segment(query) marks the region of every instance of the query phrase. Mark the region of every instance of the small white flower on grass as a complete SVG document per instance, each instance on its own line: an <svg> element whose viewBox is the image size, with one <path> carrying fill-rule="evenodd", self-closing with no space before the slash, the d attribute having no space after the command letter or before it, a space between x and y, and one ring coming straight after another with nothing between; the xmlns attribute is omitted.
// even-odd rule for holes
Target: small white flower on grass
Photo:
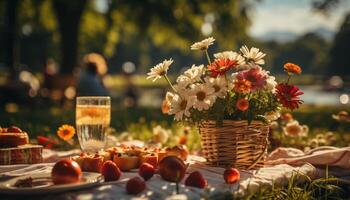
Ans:
<svg viewBox="0 0 350 200"><path fill-rule="evenodd" d="M195 84L191 91L191 95L195 97L196 100L193 106L193 107L199 111L206 110L207 110L214 104L216 100L216 96L214 95L215 91L215 89L209 85L207 84Z"/></svg>
<svg viewBox="0 0 350 200"><path fill-rule="evenodd" d="M213 44L215 40L213 37L208 37L210 38L207 38L199 42L197 42L191 45L191 50L207 50L209 46Z"/></svg>
<svg viewBox="0 0 350 200"><path fill-rule="evenodd" d="M269 76L266 81L265 89L268 91L270 91L274 93L275 93L275 88L277 84L276 80L275 82L275 77L273 76Z"/></svg>
<svg viewBox="0 0 350 200"><path fill-rule="evenodd" d="M189 110L193 106L195 98L192 96L187 95L183 95L181 96L176 94L173 97L170 104L170 108L169 115L175 115L175 120L179 121L183 119L184 116L189 117L190 117L191 114Z"/></svg>
<svg viewBox="0 0 350 200"><path fill-rule="evenodd" d="M165 75L166 75L170 65L173 63L173 60L171 59L167 60L165 60L161 63L158 64L152 68L151 68L149 73L146 74L148 75L147 79L153 79L153 82L161 78Z"/></svg>
<svg viewBox="0 0 350 200"><path fill-rule="evenodd" d="M309 130L308 126L304 125L299 125L299 122L295 120L294 121L287 123L285 127L283 127L284 134L287 136L294 137L298 137L307 136Z"/></svg>
<svg viewBox="0 0 350 200"><path fill-rule="evenodd" d="M261 65L266 63L265 62L263 59L266 55L265 53L261 52L260 51L258 48L253 47L250 49L248 49L248 47L244 45L244 46L241 47L240 50L245 58L246 58L248 63L251 62Z"/></svg>
<svg viewBox="0 0 350 200"><path fill-rule="evenodd" d="M270 121L274 121L278 119L280 117L280 113L278 112L268 112L265 116L266 119Z"/></svg>
<svg viewBox="0 0 350 200"><path fill-rule="evenodd" d="M200 66L192 65L192 67L184 72L184 75L190 78L191 81L192 79L192 82L200 81L201 79L202 74L203 76L204 70L204 65L198 65Z"/></svg>
<svg viewBox="0 0 350 200"><path fill-rule="evenodd" d="M221 52L214 54L214 57L217 59L225 59L236 60L238 65L238 67L244 65L245 65L245 61L244 57L237 53L238 52L230 51L225 51Z"/></svg>
<svg viewBox="0 0 350 200"><path fill-rule="evenodd" d="M165 129L158 125L157 126L153 128L153 141L157 143L163 144L167 142L170 134L171 134L171 130L169 130Z"/></svg>
<svg viewBox="0 0 350 200"><path fill-rule="evenodd" d="M228 80L223 76L219 76L215 78L210 77L206 77L205 80L205 82L213 88L214 88L214 95L218 97L223 98L226 96L228 90L228 86L227 84Z"/></svg>

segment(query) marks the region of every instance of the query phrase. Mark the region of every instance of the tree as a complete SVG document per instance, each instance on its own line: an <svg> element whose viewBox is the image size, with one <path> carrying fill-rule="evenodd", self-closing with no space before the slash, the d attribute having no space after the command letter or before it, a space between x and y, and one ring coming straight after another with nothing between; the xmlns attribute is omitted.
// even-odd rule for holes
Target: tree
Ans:
<svg viewBox="0 0 350 200"><path fill-rule="evenodd" d="M60 46L61 52L61 73L66 74L71 74L77 65L78 53L78 40L80 24L80 20L84 9L87 2L87 0L76 0L72 1L62 0L54 0L53 7L57 17L60 32L61 40L60 38L61 48Z"/></svg>
<svg viewBox="0 0 350 200"><path fill-rule="evenodd" d="M348 14L345 18L343 23L340 28L339 32L335 35L334 43L330 51L330 56L331 61L330 62L329 73L333 75L350 76L350 61L349 57L350 47L350 14Z"/></svg>
<svg viewBox="0 0 350 200"><path fill-rule="evenodd" d="M17 73L16 67L18 67L18 55L17 36L16 38L17 32L17 18L18 0L7 0L6 3L6 12L4 21L3 42L4 42L3 47L5 50L4 61L5 59L5 64L9 69L12 78L15 78Z"/></svg>

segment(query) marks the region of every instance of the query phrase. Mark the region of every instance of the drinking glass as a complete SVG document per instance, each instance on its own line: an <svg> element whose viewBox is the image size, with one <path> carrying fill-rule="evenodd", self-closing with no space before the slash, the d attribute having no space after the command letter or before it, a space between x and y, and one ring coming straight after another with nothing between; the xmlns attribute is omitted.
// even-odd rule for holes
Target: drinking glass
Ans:
<svg viewBox="0 0 350 200"><path fill-rule="evenodd" d="M80 145L82 150L88 152L96 152L102 150L106 147L107 139L106 132L110 125L111 113L111 104L110 97L106 96L86 96L82 97L77 97L76 106L76 121L77 133Z"/></svg>

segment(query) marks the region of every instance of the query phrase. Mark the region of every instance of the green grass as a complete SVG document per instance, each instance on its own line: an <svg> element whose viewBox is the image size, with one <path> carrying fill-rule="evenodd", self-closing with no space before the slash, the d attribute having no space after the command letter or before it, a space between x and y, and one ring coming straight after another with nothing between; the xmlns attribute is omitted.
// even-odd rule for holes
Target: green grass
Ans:
<svg viewBox="0 0 350 200"><path fill-rule="evenodd" d="M59 126L63 124L69 124L74 125L75 117L74 105L70 103L64 106L56 105L41 105L39 104L34 107L24 106L19 106L18 111L14 113L10 113L2 111L0 114L0 126L5 126L16 125L27 131L34 140L39 135L48 136L59 140L56 135L56 131ZM135 139L147 141L152 137L152 128L159 125L172 131L171 137L166 145L172 145L177 143L179 137L183 134L184 124L174 122L171 116L162 115L160 109L148 108L137 108L127 109L120 107L118 102L114 102L112 108L112 115L111 126L116 129L115 137L124 132ZM256 193L248 195L244 199L325 199L341 199L345 198L347 194L350 194L349 185L333 177L329 177L313 180L305 176L301 178L302 175L298 174L293 176L288 185L270 188L261 190ZM350 143L342 137L346 135L350 132L349 127L343 127L330 116L346 108L342 107L324 107L304 106L294 114L295 118L299 120L301 124L307 124L310 128L310 133L308 137L292 142L292 139L284 137L280 140L283 146L290 146L302 148L308 145L307 141L313 138L319 133L323 133L332 130L336 136L336 140L334 146L346 146ZM200 146L198 130L195 126L192 126L188 139L188 145L191 150L199 150ZM232 199L236 197L231 193L226 193L219 195L210 192L205 197L209 199ZM58 147L62 148L73 148L62 141L65 144ZM302 178L306 182L299 182ZM276 133L278 136L282 133ZM75 145L78 146L76 141Z"/></svg>

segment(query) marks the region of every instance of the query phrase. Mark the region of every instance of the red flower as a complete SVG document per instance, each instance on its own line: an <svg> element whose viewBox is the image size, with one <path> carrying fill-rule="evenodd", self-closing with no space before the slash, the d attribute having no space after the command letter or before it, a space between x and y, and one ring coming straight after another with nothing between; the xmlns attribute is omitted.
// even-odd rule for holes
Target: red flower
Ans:
<svg viewBox="0 0 350 200"><path fill-rule="evenodd" d="M278 99L281 104L285 107L292 110L297 108L304 102L298 97L303 94L304 94L299 88L293 85L290 85L282 83L276 86L277 96Z"/></svg>
<svg viewBox="0 0 350 200"><path fill-rule="evenodd" d="M47 137L41 136L37 136L38 145L39 144L44 146L44 148L49 149L51 149L53 146L59 144L56 141L51 139Z"/></svg>
<svg viewBox="0 0 350 200"><path fill-rule="evenodd" d="M249 101L247 99L243 98L239 99L238 99L236 103L236 108L241 111L246 111L249 107Z"/></svg>
<svg viewBox="0 0 350 200"><path fill-rule="evenodd" d="M236 60L233 60L225 58L220 58L222 59L217 59L212 63L208 66L208 69L210 73L211 78L212 77L217 77L218 75L222 75L226 73L229 70L237 66L238 65Z"/></svg>

